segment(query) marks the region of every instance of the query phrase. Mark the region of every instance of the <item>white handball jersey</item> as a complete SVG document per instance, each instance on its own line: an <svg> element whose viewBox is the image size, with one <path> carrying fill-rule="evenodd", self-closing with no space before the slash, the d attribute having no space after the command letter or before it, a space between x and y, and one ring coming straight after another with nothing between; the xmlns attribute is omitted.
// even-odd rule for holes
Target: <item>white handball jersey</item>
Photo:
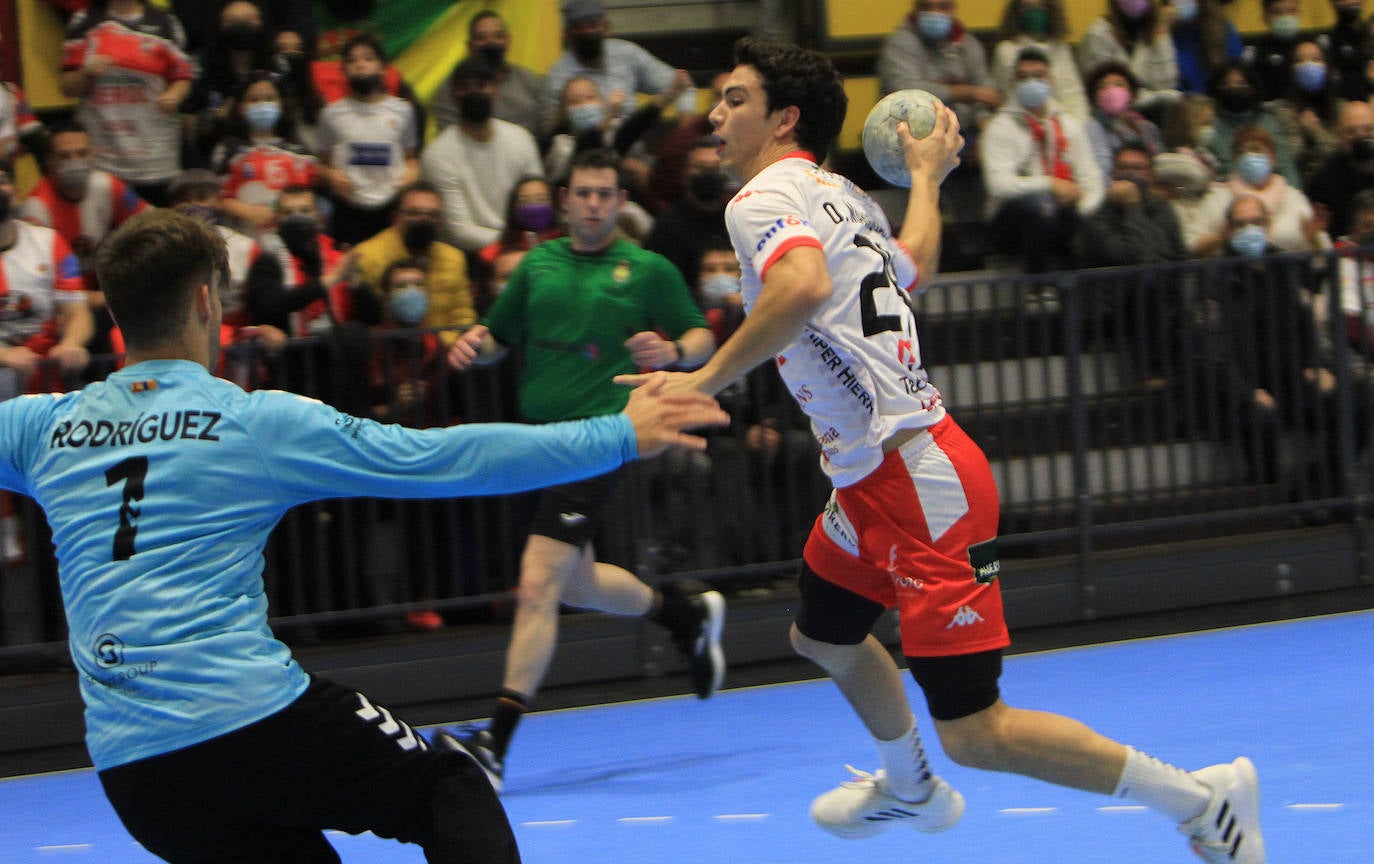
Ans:
<svg viewBox="0 0 1374 864"><path fill-rule="evenodd" d="M917 267L910 254L893 235L887 219L876 203L848 179L820 168L809 153L797 152L767 167L746 184L725 210L729 233L742 267L742 291L746 311L756 302L769 267L790 250L803 245L823 250L834 291L807 323L798 338L775 358L780 372L794 398L810 418L822 450L821 465L837 488L853 484L875 469L883 459L881 443L899 429L930 427L945 416L941 397L924 370L907 289L916 281Z"/></svg>

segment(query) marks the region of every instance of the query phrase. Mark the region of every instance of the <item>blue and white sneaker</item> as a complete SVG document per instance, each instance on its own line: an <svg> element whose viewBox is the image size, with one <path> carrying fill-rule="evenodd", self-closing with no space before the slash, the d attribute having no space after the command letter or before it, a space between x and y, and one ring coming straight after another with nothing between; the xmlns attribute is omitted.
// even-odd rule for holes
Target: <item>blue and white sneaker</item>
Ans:
<svg viewBox="0 0 1374 864"><path fill-rule="evenodd" d="M938 776L932 778L933 787L929 796L922 802L908 802L891 795L884 782L885 772L881 769L871 774L846 765L854 778L813 800L811 811L812 818L823 829L841 838L858 839L873 836L896 824L901 824L919 831L934 833L948 830L958 823L965 809L965 801L962 795Z"/></svg>

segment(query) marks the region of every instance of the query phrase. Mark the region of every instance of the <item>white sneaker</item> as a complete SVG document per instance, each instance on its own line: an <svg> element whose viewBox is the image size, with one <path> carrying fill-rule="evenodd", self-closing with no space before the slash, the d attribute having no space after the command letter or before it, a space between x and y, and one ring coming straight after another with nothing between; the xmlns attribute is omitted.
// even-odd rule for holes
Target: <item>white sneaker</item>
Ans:
<svg viewBox="0 0 1374 864"><path fill-rule="evenodd" d="M1179 831L1190 837L1191 848L1202 859L1210 864L1265 864L1266 859L1259 821L1259 788L1256 770L1249 758L1239 757L1233 763L1215 765L1193 772L1193 776L1211 789L1212 797L1205 811L1194 819L1179 826Z"/></svg>
<svg viewBox="0 0 1374 864"><path fill-rule="evenodd" d="M881 769L872 774L845 766L855 777L815 799L811 808L812 819L823 829L842 838L855 839L874 836L897 822L927 833L940 832L953 827L962 816L965 806L964 797L941 778L933 777L933 788L926 800L918 803L908 802L891 795L884 782L885 772Z"/></svg>

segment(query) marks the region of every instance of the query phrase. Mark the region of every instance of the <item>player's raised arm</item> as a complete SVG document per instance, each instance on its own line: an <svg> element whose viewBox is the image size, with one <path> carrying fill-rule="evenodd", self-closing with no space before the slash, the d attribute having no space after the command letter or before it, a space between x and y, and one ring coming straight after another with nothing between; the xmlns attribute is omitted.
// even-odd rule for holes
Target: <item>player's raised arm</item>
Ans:
<svg viewBox="0 0 1374 864"><path fill-rule="evenodd" d="M944 179L959 163L959 153L964 143L956 116L950 108L940 104L932 131L923 138L913 138L905 122L898 125L898 133L903 143L906 160L911 176L911 186L905 215L899 237L918 264L918 285L924 285L936 273L941 242L941 218L939 208L939 188Z"/></svg>

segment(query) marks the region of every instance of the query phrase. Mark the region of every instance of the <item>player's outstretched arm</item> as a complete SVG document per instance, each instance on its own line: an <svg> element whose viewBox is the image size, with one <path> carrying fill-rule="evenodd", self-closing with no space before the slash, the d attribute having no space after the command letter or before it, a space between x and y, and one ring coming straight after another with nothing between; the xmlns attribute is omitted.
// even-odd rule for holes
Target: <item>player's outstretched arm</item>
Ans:
<svg viewBox="0 0 1374 864"><path fill-rule="evenodd" d="M898 123L897 132L903 143L906 161L912 180L907 207L899 238L917 262L919 283L926 283L936 272L941 241L941 219L939 209L939 188L944 179L959 163L959 153L964 144L957 118L952 110L940 103L932 132L923 138L913 138L906 123Z"/></svg>
<svg viewBox="0 0 1374 864"><path fill-rule="evenodd" d="M712 396L698 391L686 390L670 394L663 391L670 377L667 373L659 372L637 377L643 381L632 391L624 413L634 427L639 458L646 458L657 454L671 446L681 446L699 450L705 450L706 440L700 436L688 434L683 430L712 426L719 427L729 424L729 418Z"/></svg>

